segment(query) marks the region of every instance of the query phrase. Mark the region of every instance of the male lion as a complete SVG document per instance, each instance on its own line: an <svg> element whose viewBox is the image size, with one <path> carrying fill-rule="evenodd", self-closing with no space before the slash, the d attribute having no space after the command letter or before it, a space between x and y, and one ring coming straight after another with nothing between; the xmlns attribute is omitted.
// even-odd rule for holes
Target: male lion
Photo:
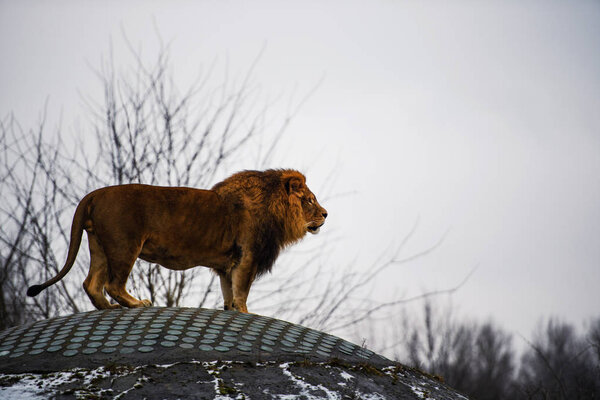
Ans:
<svg viewBox="0 0 600 400"><path fill-rule="evenodd" d="M82 286L97 309L151 306L150 300L139 300L127 293L125 285L137 257L174 270L184 270L200 265L211 268L219 275L225 308L248 312L246 302L251 285L255 278L270 271L281 249L299 240L308 232L317 233L327 217L327 211L319 205L314 195L305 184L305 177L296 170L280 170L252 171L240 172L215 185L210 191L181 187L162 187L134 184L101 188L86 195L76 209L72 223L70 244L65 265L57 275L43 284L29 287L27 296L36 296L40 291L62 279L70 270L75 260L81 241L83 230L87 232L91 259L89 272ZM118 304L110 304L103 293L103 288Z"/></svg>

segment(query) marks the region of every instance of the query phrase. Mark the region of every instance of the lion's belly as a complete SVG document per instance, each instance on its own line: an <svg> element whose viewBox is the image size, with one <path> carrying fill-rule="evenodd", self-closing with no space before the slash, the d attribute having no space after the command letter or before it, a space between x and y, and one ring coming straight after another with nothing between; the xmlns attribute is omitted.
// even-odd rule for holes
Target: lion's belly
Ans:
<svg viewBox="0 0 600 400"><path fill-rule="evenodd" d="M203 266L221 270L225 270L229 268L239 260L228 251L214 248L210 249L202 248L183 248L177 245L167 246L159 244L146 242L143 247L141 252L138 257L146 261L159 264L167 268L175 270L183 270L198 266Z"/></svg>

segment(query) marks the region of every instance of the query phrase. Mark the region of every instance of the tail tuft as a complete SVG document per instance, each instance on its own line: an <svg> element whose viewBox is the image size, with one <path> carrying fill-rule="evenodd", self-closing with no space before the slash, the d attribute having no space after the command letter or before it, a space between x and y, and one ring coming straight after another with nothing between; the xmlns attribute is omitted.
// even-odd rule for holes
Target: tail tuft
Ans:
<svg viewBox="0 0 600 400"><path fill-rule="evenodd" d="M27 296L32 297L36 296L37 295L44 289L42 285L34 285L30 287L29 287L27 291Z"/></svg>

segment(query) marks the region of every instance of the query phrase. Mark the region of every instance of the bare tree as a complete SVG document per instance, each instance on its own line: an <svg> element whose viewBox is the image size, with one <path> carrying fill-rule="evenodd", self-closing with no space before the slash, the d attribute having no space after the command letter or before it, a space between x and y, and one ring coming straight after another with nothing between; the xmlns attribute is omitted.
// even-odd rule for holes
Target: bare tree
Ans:
<svg viewBox="0 0 600 400"><path fill-rule="evenodd" d="M470 383L469 394L474 398L484 400L515 398L515 388L514 384L515 356L512 346L512 337L490 322L488 322L478 327L475 342L475 355L471 371L474 376Z"/></svg>
<svg viewBox="0 0 600 400"><path fill-rule="evenodd" d="M473 343L475 338L474 329L471 325L457 322L450 311L443 308L433 307L431 300L426 300L423 307L422 322L411 330L408 343L409 357L412 364L433 374L442 376L446 380L459 389L468 385L468 381L472 379L470 368L474 358Z"/></svg>
<svg viewBox="0 0 600 400"><path fill-rule="evenodd" d="M255 112L249 87L251 69L239 87L230 88L227 81L219 89L211 91L207 86L211 74L202 76L182 93L177 90L169 74L168 51L162 50L152 68L146 67L137 53L131 50L137 62L135 70L129 75L116 77L112 63L107 63L97 74L104 87L104 101L101 107L88 101L90 112L101 108L101 112L95 113L94 128L99 152L95 164L82 166L95 187L132 182L161 185L207 187L240 151L255 152L248 140L262 133L263 111ZM153 264L138 262L130 280L137 293L143 292L154 303L169 306L181 305L184 297L192 289L191 282L198 282L198 268L178 273ZM211 293L214 280L213 275L201 285L203 293Z"/></svg>

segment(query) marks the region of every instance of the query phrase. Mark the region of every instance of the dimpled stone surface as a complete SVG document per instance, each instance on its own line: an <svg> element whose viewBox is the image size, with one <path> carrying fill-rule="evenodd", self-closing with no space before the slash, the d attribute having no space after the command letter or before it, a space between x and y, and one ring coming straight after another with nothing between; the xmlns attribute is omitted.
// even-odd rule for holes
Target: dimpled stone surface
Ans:
<svg viewBox="0 0 600 400"><path fill-rule="evenodd" d="M235 311L183 308L144 308L140 309L119 309L95 311L41 321L0 332L0 372L54 371L74 367L93 367L106 364L147 365L159 360L163 363L195 360L202 361L222 360L249 361L293 361L309 359L320 360L335 359L350 362L367 362L389 365L390 361L374 353L334 336L283 321L262 316L243 314Z"/></svg>

